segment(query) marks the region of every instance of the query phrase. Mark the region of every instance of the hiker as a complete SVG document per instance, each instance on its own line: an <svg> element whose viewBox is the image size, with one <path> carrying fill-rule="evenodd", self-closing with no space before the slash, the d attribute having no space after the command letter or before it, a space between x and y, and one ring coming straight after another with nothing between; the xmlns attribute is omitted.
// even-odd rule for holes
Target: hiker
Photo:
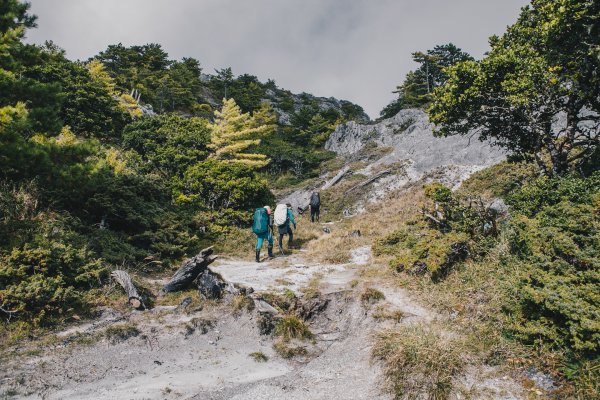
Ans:
<svg viewBox="0 0 600 400"><path fill-rule="evenodd" d="M256 250L256 262L260 262L260 252L265 239L268 241L268 256L273 259L273 219L270 207L267 205L261 208L257 208L254 213L252 230L257 237Z"/></svg>
<svg viewBox="0 0 600 400"><path fill-rule="evenodd" d="M314 223L316 217L316 221L319 222L320 212L320 204L321 204L319 192L313 192L311 196L310 203L309 203L311 214L311 223Z"/></svg>
<svg viewBox="0 0 600 400"><path fill-rule="evenodd" d="M285 234L289 234L288 245L288 249L290 249L292 245L293 238L293 234L292 230L290 226L290 221L296 230L296 223L293 215L291 203L286 204L278 204L276 208L275 213L274 220L278 227L279 238L278 245L281 251L283 250L282 241Z"/></svg>

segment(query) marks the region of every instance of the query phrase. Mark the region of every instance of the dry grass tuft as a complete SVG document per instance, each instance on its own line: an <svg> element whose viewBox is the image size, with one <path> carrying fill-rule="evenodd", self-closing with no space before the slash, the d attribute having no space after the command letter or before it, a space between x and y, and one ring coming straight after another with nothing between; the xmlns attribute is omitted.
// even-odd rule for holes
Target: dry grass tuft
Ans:
<svg viewBox="0 0 600 400"><path fill-rule="evenodd" d="M269 357L262 352L254 352L249 354L249 357L253 358L256 362L267 362Z"/></svg>
<svg viewBox="0 0 600 400"><path fill-rule="evenodd" d="M374 311L372 315L374 319L381 320L391 320L395 322L401 322L405 315L402 311L397 309L395 310L391 310L384 306L378 306Z"/></svg>
<svg viewBox="0 0 600 400"><path fill-rule="evenodd" d="M284 342L280 341L273 344L273 348L281 357L286 359L290 359L297 356L304 356L308 354L306 347L302 346L290 346Z"/></svg>
<svg viewBox="0 0 600 400"><path fill-rule="evenodd" d="M366 304L373 304L377 302L385 299L385 295L380 291L374 288L370 287L367 287L363 292L360 297L361 301Z"/></svg>
<svg viewBox="0 0 600 400"><path fill-rule="evenodd" d="M402 327L398 329L384 331L377 334L372 354L374 359L382 362L385 376L385 389L397 399L410 399L423 398L439 400L448 399L453 389L453 379L461 374L465 365L463 357L464 349L463 343L457 340L443 339L440 334L420 325Z"/></svg>
<svg viewBox="0 0 600 400"><path fill-rule="evenodd" d="M287 315L280 319L277 323L275 327L275 335L281 337L284 342L287 342L293 339L314 339L314 334L310 330L308 326L299 318L295 316L291 315Z"/></svg>
<svg viewBox="0 0 600 400"><path fill-rule="evenodd" d="M114 325L107 328L104 333L105 337L113 344L117 343L122 342L132 337L136 337L141 333L135 324L131 323L127 323L125 324Z"/></svg>
<svg viewBox="0 0 600 400"><path fill-rule="evenodd" d="M238 294L231 299L230 305L235 313L238 313L245 309L246 311L250 312L254 310L255 306L254 302L251 298L247 296L242 294Z"/></svg>

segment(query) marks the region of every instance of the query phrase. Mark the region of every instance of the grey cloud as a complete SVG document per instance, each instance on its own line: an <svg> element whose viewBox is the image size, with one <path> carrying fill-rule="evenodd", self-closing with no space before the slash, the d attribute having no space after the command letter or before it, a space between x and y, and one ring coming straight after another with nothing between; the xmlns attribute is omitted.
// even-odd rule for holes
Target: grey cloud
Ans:
<svg viewBox="0 0 600 400"><path fill-rule="evenodd" d="M251 73L263 80L273 77L281 87L296 91L307 91L317 95L344 98L360 104L373 118L393 97L392 91L407 72L415 67L410 58L411 52L430 48L437 44L452 42L479 58L488 48L487 39L490 35L502 33L507 25L512 23L527 0L328 0L171 0L32 0L32 12L37 15L39 28L28 32L28 40L35 43L52 40L67 51L68 56L74 59L86 59L114 43L128 45L160 42L173 59L189 56L199 59L206 71L231 66L236 74Z"/></svg>

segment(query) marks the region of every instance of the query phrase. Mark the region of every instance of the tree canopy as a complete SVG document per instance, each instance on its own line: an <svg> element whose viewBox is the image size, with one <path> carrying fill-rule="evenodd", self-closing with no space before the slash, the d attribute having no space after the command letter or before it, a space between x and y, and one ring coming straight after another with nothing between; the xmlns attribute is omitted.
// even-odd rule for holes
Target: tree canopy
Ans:
<svg viewBox="0 0 600 400"><path fill-rule="evenodd" d="M210 148L214 151L213 158L229 163L235 163L244 165L255 168L261 168L267 165L270 161L264 154L244 152L250 147L259 145L261 141L260 137L272 133L275 127L272 120L266 121L268 110L261 114L261 118L259 118L256 112L253 116L248 113L242 113L239 107L233 99L224 99L222 110L215 111L215 120L211 127L212 130Z"/></svg>
<svg viewBox="0 0 600 400"><path fill-rule="evenodd" d="M523 158L536 161L546 174L561 175L573 169L583 171L583 165L597 154L600 137L600 96L599 75L600 67L598 26L600 17L600 8L597 1L561 0L544 1L534 0L530 6L523 8L518 20L503 36L490 38L492 49L482 60L461 62L447 69L448 79L445 85L438 87L434 93L434 101L429 112L432 121L438 125L438 135L466 134L477 129L481 139L488 139Z"/></svg>
<svg viewBox="0 0 600 400"><path fill-rule="evenodd" d="M419 67L415 70L408 73L403 82L394 92L398 94L398 98L386 106L380 113L382 118L389 118L393 116L402 109L409 108L418 108L429 104L434 89L444 84L448 77L445 71L445 69L459 62L465 61L473 59L469 54L463 51L452 43L441 45L437 45L432 49L422 52L416 52L412 53L413 61L419 63Z"/></svg>

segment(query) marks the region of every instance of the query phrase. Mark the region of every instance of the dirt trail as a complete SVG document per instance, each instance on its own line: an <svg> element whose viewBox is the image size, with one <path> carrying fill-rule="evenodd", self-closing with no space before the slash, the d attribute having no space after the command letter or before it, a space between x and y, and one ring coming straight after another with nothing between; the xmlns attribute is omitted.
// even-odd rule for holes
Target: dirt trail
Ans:
<svg viewBox="0 0 600 400"><path fill-rule="evenodd" d="M256 312L235 312L225 303L199 310L179 314L173 307L159 307L147 312L133 312L123 315L111 309L106 309L98 320L72 327L57 334L57 342L48 347L29 349L33 355L9 356L0 376L0 397L18 398L73 399L93 399L236 398L245 399L344 398L367 399L385 398L377 394L377 369L369 364L369 336L371 323L358 303L343 294L356 273L358 265L323 265L307 263L299 256L290 256L259 264L236 260L223 260L212 268L229 281L253 287L257 291L281 292L286 288L297 292L316 276L323 276L322 283L331 300L328 310L310 323L316 337L315 345L308 345L309 355L289 361L277 356L272 347L274 338L258 333ZM107 327L121 326L125 321L139 331L135 336L113 343L101 336ZM248 355L254 352L263 352L269 359L266 363L257 362ZM207 327L197 327L198 320L207 322Z"/></svg>
<svg viewBox="0 0 600 400"><path fill-rule="evenodd" d="M259 264L231 259L218 261L211 269L230 282L251 286L258 292L282 293L288 289L301 296L301 289L317 279L323 298L329 302L325 310L309 321L310 328L315 335L315 342L304 344L309 354L286 360L277 355L273 348L274 338L260 334L257 324L258 311L234 311L227 300L204 309L179 312L173 307L158 307L152 310L124 315L108 308L97 321L70 328L56 336L60 339L49 348L39 349L37 354L9 358L0 374L0 398L89 399L267 399L390 399L380 389L381 370L370 362L372 334L390 323L375 320L358 298L363 284L356 285L360 269L371 263L369 246L353 250L351 263L341 265L325 265L305 260L300 253ZM387 306L402 311L407 317L401 323L429 322L437 317L434 313L418 304L402 289L369 282L385 293ZM118 326L126 321L137 328L137 335L112 342L101 335L107 327ZM269 358L266 362L258 362L248 355L260 351ZM493 398L517 398L501 387L506 395Z"/></svg>

